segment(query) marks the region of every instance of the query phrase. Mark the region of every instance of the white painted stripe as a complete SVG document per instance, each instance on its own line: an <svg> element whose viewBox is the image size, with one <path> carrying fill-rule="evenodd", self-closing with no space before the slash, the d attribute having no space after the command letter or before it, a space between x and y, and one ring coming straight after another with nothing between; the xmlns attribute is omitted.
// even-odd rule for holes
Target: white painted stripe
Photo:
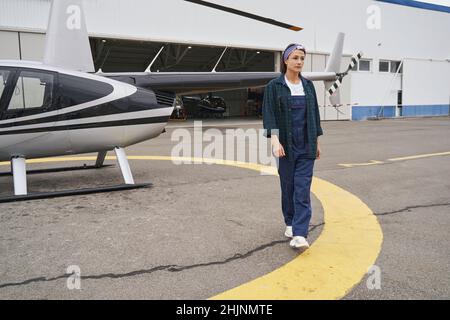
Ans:
<svg viewBox="0 0 450 320"><path fill-rule="evenodd" d="M155 117L166 116L170 116L173 111L173 107L169 107L167 108L155 109L136 112L131 112L115 114L111 115L99 116L87 118L77 119L55 122L50 122L31 125L27 125L1 129L0 133L18 130L22 130L58 126L64 126L82 124L96 123L100 124L103 122L125 120L134 119Z"/></svg>

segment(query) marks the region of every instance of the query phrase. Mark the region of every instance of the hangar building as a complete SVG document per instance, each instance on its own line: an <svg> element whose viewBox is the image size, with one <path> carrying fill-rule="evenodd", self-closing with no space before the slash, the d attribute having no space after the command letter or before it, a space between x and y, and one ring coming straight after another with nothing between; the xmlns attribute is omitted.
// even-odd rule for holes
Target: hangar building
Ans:
<svg viewBox="0 0 450 320"><path fill-rule="evenodd" d="M95 67L105 72L144 71L164 44L164 49L152 67L152 72L165 71L211 71L219 60L216 71L279 71L281 51L290 43L303 43L308 52L304 71L323 71L339 31L346 34L342 72L346 69L352 56L361 50L364 54L363 59L345 79L341 91L343 107L338 111L330 106L323 82L315 82L320 107L321 119L326 120L359 120L374 117L422 116L448 115L450 102L450 8L447 1L369 0L245 0L209 0L218 4L302 27L302 31L296 32L276 26L182 0L85 0L84 5ZM44 39L51 0L0 0L0 59L42 60ZM240 116L253 115L256 111L249 103L247 90L218 93L228 104L226 116ZM225 55L219 59L226 47Z"/></svg>

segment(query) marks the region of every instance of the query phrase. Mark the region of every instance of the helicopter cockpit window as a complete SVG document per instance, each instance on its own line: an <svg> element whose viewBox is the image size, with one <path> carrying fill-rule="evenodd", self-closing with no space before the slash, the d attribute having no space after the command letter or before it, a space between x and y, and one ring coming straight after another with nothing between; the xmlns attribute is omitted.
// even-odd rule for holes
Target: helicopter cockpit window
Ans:
<svg viewBox="0 0 450 320"><path fill-rule="evenodd" d="M5 70L0 70L0 99L2 95L7 83L8 77L10 73L9 71Z"/></svg>
<svg viewBox="0 0 450 320"><path fill-rule="evenodd" d="M46 108L51 107L53 98L53 92L54 78L53 74L33 71L21 71L15 86L9 105L8 110L21 110L35 108Z"/></svg>
<svg viewBox="0 0 450 320"><path fill-rule="evenodd" d="M114 89L110 84L90 79L60 73L58 78L59 84L59 102L58 104L59 108L63 108L73 106L92 101L105 97L112 93Z"/></svg>

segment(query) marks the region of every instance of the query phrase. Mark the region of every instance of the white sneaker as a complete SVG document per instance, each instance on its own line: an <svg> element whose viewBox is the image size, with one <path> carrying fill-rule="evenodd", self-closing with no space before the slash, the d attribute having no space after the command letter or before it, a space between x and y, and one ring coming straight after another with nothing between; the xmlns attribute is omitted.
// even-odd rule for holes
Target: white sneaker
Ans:
<svg viewBox="0 0 450 320"><path fill-rule="evenodd" d="M294 237L293 236L292 226L287 226L284 234L285 234L286 237L290 238Z"/></svg>
<svg viewBox="0 0 450 320"><path fill-rule="evenodd" d="M291 240L290 245L293 248L299 249L297 248L309 248L309 244L304 237L300 236L296 236Z"/></svg>

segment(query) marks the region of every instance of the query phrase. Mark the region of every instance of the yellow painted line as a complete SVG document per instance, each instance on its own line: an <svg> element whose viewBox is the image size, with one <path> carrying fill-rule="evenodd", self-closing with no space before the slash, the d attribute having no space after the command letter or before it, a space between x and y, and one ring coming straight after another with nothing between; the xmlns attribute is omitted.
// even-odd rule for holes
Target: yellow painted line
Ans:
<svg viewBox="0 0 450 320"><path fill-rule="evenodd" d="M224 165L233 166L245 169L254 170L263 172L267 174L277 174L276 168L251 163L227 160L218 159L202 158L180 157L158 156L126 156L130 160L146 160L177 161L185 163L191 163L195 162L199 163L212 164ZM94 161L98 158L95 156L83 156L79 157L63 156L65 157L42 158L25 160L27 164L48 163L62 162L81 161ZM105 160L116 160L116 156L106 156ZM0 162L0 166L10 165L9 160L4 162Z"/></svg>
<svg viewBox="0 0 450 320"><path fill-rule="evenodd" d="M278 269L268 274L243 285L211 298L218 300L227 299L250 300L269 299L283 299L287 300L308 299L338 299L344 297L365 275L369 267L375 263L381 249L383 236L381 228L372 211L357 197L333 184L315 177L313 180L312 191L323 205L325 225L320 237L313 243L309 249L290 262Z"/></svg>
<svg viewBox="0 0 450 320"><path fill-rule="evenodd" d="M395 162L396 161L403 161L412 160L431 157L440 156L446 156L450 155L450 152L442 152L440 153L424 154L405 157L401 157L389 159L387 161ZM374 165L385 164L386 162L374 160L369 160L371 161L367 163L363 163L343 164L338 164L339 166L343 166L349 168L360 166L367 166Z"/></svg>
<svg viewBox="0 0 450 320"><path fill-rule="evenodd" d="M390 161L397 161L412 160L416 159L432 157L439 156L443 156L450 155L450 152L443 152L441 153L425 154L412 156L406 157L397 158L387 159Z"/></svg>
<svg viewBox="0 0 450 320"><path fill-rule="evenodd" d="M216 299L250 300L263 299L273 300L278 299L338 299L346 295L353 287L359 283L369 269L375 262L380 252L383 239L382 229L370 208L354 195L343 189L324 180L313 177L312 191L323 205L325 225L321 234L308 250L299 255L295 259L273 272L211 298ZM271 167L258 164L215 159L156 156L128 156L132 160L163 160L188 162L193 161L238 167L276 175L276 169ZM69 161L94 161L97 157L67 157L30 160L29 163ZM115 159L115 157L107 157L107 159Z"/></svg>
<svg viewBox="0 0 450 320"><path fill-rule="evenodd" d="M353 167L362 166L366 166L375 165L384 164L385 162L374 160L369 160L371 161L367 163L363 163L345 164L338 164L338 165L350 168Z"/></svg>

